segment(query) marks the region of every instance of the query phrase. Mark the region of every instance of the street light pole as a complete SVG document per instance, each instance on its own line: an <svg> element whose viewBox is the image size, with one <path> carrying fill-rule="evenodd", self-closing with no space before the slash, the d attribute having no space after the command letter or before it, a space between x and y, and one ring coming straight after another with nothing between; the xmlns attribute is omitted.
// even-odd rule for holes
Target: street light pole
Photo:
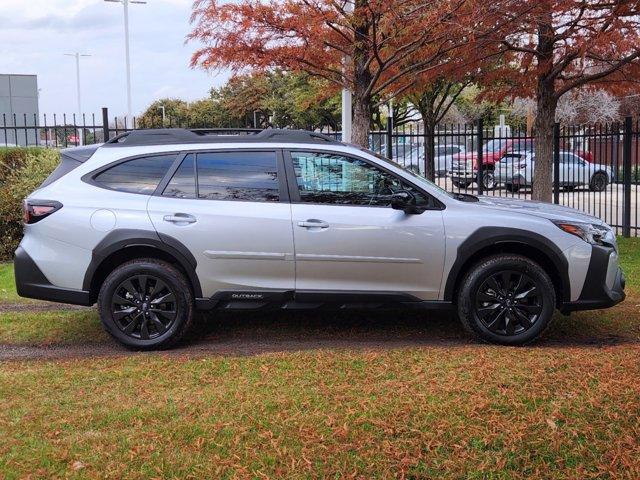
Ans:
<svg viewBox="0 0 640 480"><path fill-rule="evenodd" d="M162 111L162 126L164 129L165 125L165 107L164 105L160 105L158 108Z"/></svg>
<svg viewBox="0 0 640 480"><path fill-rule="evenodd" d="M64 56L70 56L75 58L76 68L77 99L78 122L81 120L82 114L81 92L80 69L80 57L88 57L92 55L86 54L81 54L78 52L74 53L65 53ZM83 132L81 132L79 136L79 144L82 145L83 143Z"/></svg>
<svg viewBox="0 0 640 480"><path fill-rule="evenodd" d="M118 3L123 4L124 10L124 24L125 46L126 81L127 91L127 117L131 118L132 114L132 104L131 83L130 60L129 33L129 18L128 9L129 3L136 4L145 4L148 2L141 0L104 0L105 2Z"/></svg>

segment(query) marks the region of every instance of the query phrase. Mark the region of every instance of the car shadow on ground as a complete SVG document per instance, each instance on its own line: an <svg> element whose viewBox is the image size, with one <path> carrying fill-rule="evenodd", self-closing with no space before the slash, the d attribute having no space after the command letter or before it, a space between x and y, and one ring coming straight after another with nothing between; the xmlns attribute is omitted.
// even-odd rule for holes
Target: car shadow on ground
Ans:
<svg viewBox="0 0 640 480"><path fill-rule="evenodd" d="M182 348L203 348L219 346L226 346L225 350L237 348L239 354L286 350L307 350L331 348L370 348L374 349L446 345L451 346L480 344L482 343L466 333L458 320L451 313L409 310L405 311L384 310L378 311L338 310L334 311L296 312L288 311L218 312L205 314L200 317L189 335L182 344ZM558 314L551 327L540 341L532 344L537 347L561 347L602 346L637 343L639 339L610 325L611 329L595 324L582 314L565 317Z"/></svg>

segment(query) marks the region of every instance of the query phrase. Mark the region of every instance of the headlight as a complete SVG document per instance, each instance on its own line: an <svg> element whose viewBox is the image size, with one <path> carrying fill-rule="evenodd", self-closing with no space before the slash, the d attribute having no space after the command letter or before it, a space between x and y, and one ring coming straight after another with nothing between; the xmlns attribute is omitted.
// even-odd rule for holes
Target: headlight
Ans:
<svg viewBox="0 0 640 480"><path fill-rule="evenodd" d="M577 236L592 245L604 245L612 247L616 247L615 236L612 230L606 226L587 223L558 220L551 220L554 224L567 233Z"/></svg>

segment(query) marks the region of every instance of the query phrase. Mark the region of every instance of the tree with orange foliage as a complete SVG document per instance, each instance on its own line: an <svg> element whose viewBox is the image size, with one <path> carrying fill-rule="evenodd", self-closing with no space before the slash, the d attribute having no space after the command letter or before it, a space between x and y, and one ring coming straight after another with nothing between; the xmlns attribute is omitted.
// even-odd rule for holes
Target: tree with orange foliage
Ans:
<svg viewBox="0 0 640 480"><path fill-rule="evenodd" d="M278 67L291 71L303 71L349 89L353 94L353 142L367 147L373 99L392 97L408 89L417 75L437 74L442 64L455 50L473 45L480 31L485 35L497 31L496 19L501 18L495 6L499 3L480 0L452 0L440 2L400 0L240 0L223 4L220 0L196 0L192 17L193 30L189 38L205 44L192 56L192 65L207 69L230 68L236 73L246 70L263 70ZM501 0L504 4L514 1Z"/></svg>
<svg viewBox="0 0 640 480"><path fill-rule="evenodd" d="M536 149L536 167L534 176L533 199L551 201L553 180L553 131L558 101L564 95L579 88L592 86L617 90L637 88L636 80L640 71L640 2L625 0L600 1L594 0L541 0L536 2L524 1L511 10L503 12L504 18L512 17L509 29L501 36L496 36L496 42L500 44L506 57L505 68L497 71L494 79L515 95L535 95L537 106L535 123Z"/></svg>

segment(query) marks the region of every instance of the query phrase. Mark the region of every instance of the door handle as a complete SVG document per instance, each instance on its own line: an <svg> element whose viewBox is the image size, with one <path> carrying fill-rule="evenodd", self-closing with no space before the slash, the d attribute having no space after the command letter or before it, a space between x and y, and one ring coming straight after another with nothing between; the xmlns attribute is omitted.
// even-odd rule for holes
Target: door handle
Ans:
<svg viewBox="0 0 640 480"><path fill-rule="evenodd" d="M165 215L163 218L164 221L174 223L185 223L189 224L194 223L198 220L192 215L181 213L177 213L172 215Z"/></svg>
<svg viewBox="0 0 640 480"><path fill-rule="evenodd" d="M325 229L329 227L328 223L324 221L316 219L307 219L309 220L297 222L299 227L308 228L316 228Z"/></svg>

